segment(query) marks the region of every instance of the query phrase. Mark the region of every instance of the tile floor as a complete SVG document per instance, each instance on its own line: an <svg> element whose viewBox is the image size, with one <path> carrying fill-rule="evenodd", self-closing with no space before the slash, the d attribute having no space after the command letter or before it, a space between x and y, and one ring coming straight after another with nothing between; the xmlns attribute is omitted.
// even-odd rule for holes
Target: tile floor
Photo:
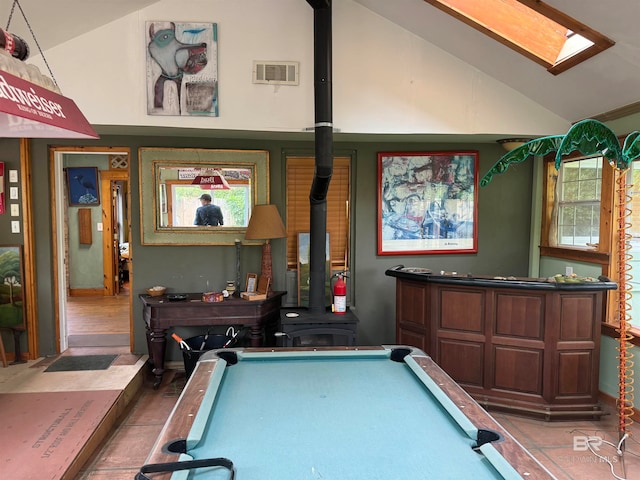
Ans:
<svg viewBox="0 0 640 480"><path fill-rule="evenodd" d="M537 459L559 480L582 479L597 479L602 480L615 479L640 480L640 425L634 423L630 429L632 435L625 443L625 452L623 457L617 455L615 447L603 442L618 443L618 418L614 410L603 407L612 413L597 421L579 421L545 422L502 413L491 412L494 417L504 427ZM592 437L594 450L603 458L599 458L587 448L586 437Z"/></svg>
<svg viewBox="0 0 640 480"><path fill-rule="evenodd" d="M640 424L632 424L631 431L636 434L627 441L623 459L616 455L615 448L605 444L600 445L599 454L612 460L613 474L609 464L587 451L582 438L586 436L600 437L608 441L617 441L617 418L614 412L598 421L545 422L492 411L493 416L559 480L597 479L604 480L620 478L628 480L640 480ZM171 371L172 377L157 390L151 389L152 377L148 379L132 409L95 457L85 465L82 480L92 479L131 480L145 459L186 382L183 371ZM574 436L577 447L574 451Z"/></svg>
<svg viewBox="0 0 640 480"><path fill-rule="evenodd" d="M624 457L617 456L616 449L603 441L617 443L617 418L613 410L599 421L545 422L492 411L493 416L559 480L581 479L596 479L600 480L615 479L640 480L640 424L633 424L630 430L633 436L626 441ZM161 430L165 420L173 408L186 382L184 370L169 370L166 374L162 385L156 390L152 389L153 379L146 368L142 368L142 385L125 411L101 444L87 460L76 476L78 480L98 479L121 480L132 480L145 461L149 452ZM602 459L586 449L585 437L593 437L593 443ZM3 378L9 369L0 369L0 393L2 392ZM611 460L612 464L606 463L605 459Z"/></svg>

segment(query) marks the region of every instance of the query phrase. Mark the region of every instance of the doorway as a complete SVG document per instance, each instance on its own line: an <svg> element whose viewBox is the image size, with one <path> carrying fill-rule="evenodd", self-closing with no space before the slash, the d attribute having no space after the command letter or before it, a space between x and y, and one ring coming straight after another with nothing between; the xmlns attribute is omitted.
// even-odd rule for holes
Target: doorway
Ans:
<svg viewBox="0 0 640 480"><path fill-rule="evenodd" d="M57 342L60 353L70 347L132 347L131 299L129 285L132 279L133 268L130 244L130 228L129 149L105 147L51 147L50 152L50 170L52 174L52 205L54 252L53 260L56 327ZM75 181L83 184L82 200L71 201L70 194ZM90 182L69 173L79 171L94 172Z"/></svg>

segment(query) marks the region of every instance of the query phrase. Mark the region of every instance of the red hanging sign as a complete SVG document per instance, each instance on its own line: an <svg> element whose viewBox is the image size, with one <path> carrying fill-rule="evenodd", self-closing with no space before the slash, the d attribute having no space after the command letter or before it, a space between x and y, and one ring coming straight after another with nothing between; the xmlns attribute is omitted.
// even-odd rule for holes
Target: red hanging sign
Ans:
<svg viewBox="0 0 640 480"><path fill-rule="evenodd" d="M23 138L100 138L72 100L57 93L0 70L0 137Z"/></svg>
<svg viewBox="0 0 640 480"><path fill-rule="evenodd" d="M211 175L198 175L192 180L192 185L200 185L204 189L215 189L219 190L222 189L226 190L230 189L230 187L226 180L221 174L217 172Z"/></svg>

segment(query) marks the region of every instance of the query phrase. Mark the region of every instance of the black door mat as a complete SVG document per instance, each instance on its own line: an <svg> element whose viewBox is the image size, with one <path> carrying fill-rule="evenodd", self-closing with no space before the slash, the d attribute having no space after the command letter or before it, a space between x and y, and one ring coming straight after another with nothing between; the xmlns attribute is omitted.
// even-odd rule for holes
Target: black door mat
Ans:
<svg viewBox="0 0 640 480"><path fill-rule="evenodd" d="M99 370L106 370L111 365L118 355L85 355L83 356L62 356L48 367L44 372L78 371Z"/></svg>

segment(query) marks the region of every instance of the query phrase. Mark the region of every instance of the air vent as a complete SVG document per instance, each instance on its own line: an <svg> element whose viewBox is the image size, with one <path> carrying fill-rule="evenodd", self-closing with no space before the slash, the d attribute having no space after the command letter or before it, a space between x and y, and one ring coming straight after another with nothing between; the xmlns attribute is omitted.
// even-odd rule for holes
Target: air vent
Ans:
<svg viewBox="0 0 640 480"><path fill-rule="evenodd" d="M253 83L264 84L291 85L299 85L299 62L287 62L255 61L253 71Z"/></svg>

